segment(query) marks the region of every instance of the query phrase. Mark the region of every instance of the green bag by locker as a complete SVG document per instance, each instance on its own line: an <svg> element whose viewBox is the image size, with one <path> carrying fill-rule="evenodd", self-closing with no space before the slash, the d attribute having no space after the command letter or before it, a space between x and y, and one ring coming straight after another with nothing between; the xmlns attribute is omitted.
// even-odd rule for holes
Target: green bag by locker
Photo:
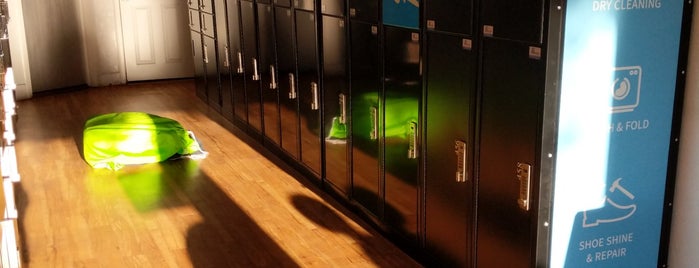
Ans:
<svg viewBox="0 0 699 268"><path fill-rule="evenodd" d="M204 158L206 154L192 133L186 130L175 120L140 112L123 112L106 114L95 116L87 120L84 126L83 137L83 152L86 162L94 168L105 168L117 171L125 165L155 163L177 157Z"/></svg>

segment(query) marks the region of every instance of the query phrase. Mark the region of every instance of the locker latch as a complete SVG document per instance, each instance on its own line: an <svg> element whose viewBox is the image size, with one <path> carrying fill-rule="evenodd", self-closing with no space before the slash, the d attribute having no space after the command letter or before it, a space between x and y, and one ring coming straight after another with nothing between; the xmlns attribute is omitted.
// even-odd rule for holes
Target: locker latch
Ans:
<svg viewBox="0 0 699 268"><path fill-rule="evenodd" d="M411 159L417 159L418 153L417 154L418 134L418 126L416 122L410 122L409 144L408 153L408 158Z"/></svg>
<svg viewBox="0 0 699 268"><path fill-rule="evenodd" d="M311 82L311 93L312 97L311 104L311 110L318 110L319 108L319 97L318 84L314 82Z"/></svg>
<svg viewBox="0 0 699 268"><path fill-rule="evenodd" d="M277 81L276 76L277 78L275 67L274 65L270 65L270 75L271 79L269 87L271 89L277 89L278 87Z"/></svg>
<svg viewBox="0 0 699 268"><path fill-rule="evenodd" d="M243 74L244 72L242 60L242 54L239 50L237 53L238 66L236 70L238 74Z"/></svg>
<svg viewBox="0 0 699 268"><path fill-rule="evenodd" d="M291 99L296 99L297 97L295 79L295 77L293 73L289 73L288 75L289 83L289 93L288 98Z"/></svg>
<svg viewBox="0 0 699 268"><path fill-rule="evenodd" d="M346 106L346 95L341 93L339 94L339 98L340 114L339 123L344 124L346 123L346 117L347 113Z"/></svg>
<svg viewBox="0 0 699 268"><path fill-rule="evenodd" d="M378 129L379 125L378 120L378 108L372 106L370 109L371 124L370 139L371 140L377 140L378 138Z"/></svg>
<svg viewBox="0 0 699 268"><path fill-rule="evenodd" d="M467 167L466 163L467 155L467 146L465 142L460 140L455 140L455 150L457 163L456 164L456 182L466 182L468 179Z"/></svg>
<svg viewBox="0 0 699 268"><path fill-rule="evenodd" d="M257 60L256 58L252 58L253 71L252 78L253 81L259 81L260 79L260 77L258 71L258 65Z"/></svg>
<svg viewBox="0 0 699 268"><path fill-rule="evenodd" d="M530 189L531 171L532 167L528 164L518 162L517 167L516 174L520 184L518 204L522 210L528 211L530 204Z"/></svg>

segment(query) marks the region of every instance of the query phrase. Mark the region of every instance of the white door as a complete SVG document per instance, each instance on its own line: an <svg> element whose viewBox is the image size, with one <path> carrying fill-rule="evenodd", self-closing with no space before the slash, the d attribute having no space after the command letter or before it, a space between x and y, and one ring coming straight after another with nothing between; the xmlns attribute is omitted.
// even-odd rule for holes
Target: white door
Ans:
<svg viewBox="0 0 699 268"><path fill-rule="evenodd" d="M121 0L121 12L127 80L132 81L193 77L193 65L187 14L188 8L185 1L179 0Z"/></svg>

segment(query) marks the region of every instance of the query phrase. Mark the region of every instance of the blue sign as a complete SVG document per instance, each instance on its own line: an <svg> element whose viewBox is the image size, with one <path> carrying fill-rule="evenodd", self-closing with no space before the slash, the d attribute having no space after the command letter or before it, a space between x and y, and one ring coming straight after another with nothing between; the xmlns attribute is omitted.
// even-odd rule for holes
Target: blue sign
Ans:
<svg viewBox="0 0 699 268"><path fill-rule="evenodd" d="M563 55L562 74L552 228L551 267L657 267L666 182L680 40L683 1L641 0L584 0L567 2Z"/></svg>
<svg viewBox="0 0 699 268"><path fill-rule="evenodd" d="M419 28L419 0L383 0L383 20L384 24L389 25L408 28L417 29Z"/></svg>

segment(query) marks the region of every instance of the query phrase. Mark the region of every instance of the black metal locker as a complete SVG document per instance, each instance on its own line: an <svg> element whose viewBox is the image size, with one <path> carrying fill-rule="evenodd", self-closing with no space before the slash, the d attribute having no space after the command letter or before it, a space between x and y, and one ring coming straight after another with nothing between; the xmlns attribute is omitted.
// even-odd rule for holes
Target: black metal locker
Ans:
<svg viewBox="0 0 699 268"><path fill-rule="evenodd" d="M537 200L533 191L527 196L527 189L535 189L538 184L536 180L538 138L541 127L541 117L545 71L545 60L540 58L542 54L539 47L506 40L486 38L483 42L482 105L481 109L478 196L477 267L530 267L535 266L532 259L536 236L536 212L537 204L529 200Z"/></svg>
<svg viewBox="0 0 699 268"><path fill-rule="evenodd" d="M232 87L232 72L228 31L227 14L227 10L225 0L214 0L216 14L215 16L216 22L216 28L218 56L218 66L220 86L221 106L221 113L227 120L233 120L234 116L233 112Z"/></svg>
<svg viewBox="0 0 699 268"><path fill-rule="evenodd" d="M275 24L277 57L278 89L280 96L280 102L281 144L282 150L294 159L298 160L300 156L299 145L300 140L299 127L299 109L296 67L296 53L294 40L293 13L290 8L275 7Z"/></svg>
<svg viewBox="0 0 699 268"><path fill-rule="evenodd" d="M258 43L259 47L258 54L259 55L258 66L260 77L260 87L262 99L263 113L264 135L267 141L278 146L280 142L279 100L277 79L278 75L276 71L276 62L274 38L274 13L270 4L263 4L257 3L257 9Z"/></svg>
<svg viewBox="0 0 699 268"><path fill-rule="evenodd" d="M543 0L490 0L480 2L481 8L481 30L484 36L490 36L533 43L541 43L543 36L543 11L544 9Z"/></svg>
<svg viewBox="0 0 699 268"><path fill-rule="evenodd" d="M315 0L292 0L292 1L294 8L301 10L314 11L315 9Z"/></svg>
<svg viewBox="0 0 699 268"><path fill-rule="evenodd" d="M190 30L201 32L201 18L198 10L194 9L190 9L188 10L189 18L189 22Z"/></svg>
<svg viewBox="0 0 699 268"><path fill-rule="evenodd" d="M386 26L385 31L384 62L384 151L384 178L385 182L384 209L384 221L393 228L408 239L417 241L418 211L418 180L419 156L420 105L422 90L422 81L420 67L420 35L418 31L402 28Z"/></svg>
<svg viewBox="0 0 699 268"><path fill-rule="evenodd" d="M243 64L245 72L245 86L247 109L247 122L250 129L258 135L262 135L262 112L260 86L259 60L257 44L257 39L255 13L254 3L247 1L241 1L241 10L243 41Z"/></svg>
<svg viewBox="0 0 699 268"><path fill-rule="evenodd" d="M383 92L379 30L378 26L374 24L350 20L350 68L351 118L352 162L352 199L358 203L370 212L378 216L380 205L380 143L381 131L380 127L381 123L380 112L382 105L381 101Z"/></svg>
<svg viewBox="0 0 699 268"><path fill-rule="evenodd" d="M291 7L291 0L274 0L274 2L275 6L286 7Z"/></svg>
<svg viewBox="0 0 699 268"><path fill-rule="evenodd" d="M343 0L320 0L321 6L321 13L327 15L332 15L340 17L344 17L345 15L345 3L347 3Z"/></svg>
<svg viewBox="0 0 699 268"><path fill-rule="evenodd" d="M203 54L206 77L207 99L209 105L217 111L221 112L221 103L219 82L218 59L216 49L216 40L213 38L206 35L202 35L203 45Z"/></svg>
<svg viewBox="0 0 699 268"><path fill-rule="evenodd" d="M213 14L200 12L201 20L201 31L203 35L208 36L214 38L216 38L215 32L216 28L215 20Z"/></svg>
<svg viewBox="0 0 699 268"><path fill-rule="evenodd" d="M189 0L187 1L189 9L191 9L198 10L199 6L199 1L197 0Z"/></svg>
<svg viewBox="0 0 699 268"><path fill-rule="evenodd" d="M316 19L314 12L299 10L295 10L295 23L298 80L296 85L299 99L300 122L301 162L312 172L319 177L321 173L321 138L322 140L320 105L322 94L320 90L319 79L319 63L317 46Z"/></svg>
<svg viewBox="0 0 699 268"><path fill-rule="evenodd" d="M349 0L349 16L351 19L355 19L373 23L379 23L379 12L380 0Z"/></svg>
<svg viewBox="0 0 699 268"><path fill-rule="evenodd" d="M449 267L472 267L473 236L472 232L474 217L474 204L473 185L475 180L473 170L473 154L475 142L475 103L477 71L477 53L472 41L464 36L432 32L428 32L426 43L426 61L425 160L424 178L425 182L425 223L426 251L432 259L439 260L438 266Z"/></svg>
<svg viewBox="0 0 699 268"><path fill-rule="evenodd" d="M430 30L471 35L473 30L473 0L454 1L444 0L433 0L429 1L425 1L426 19L425 27Z"/></svg>
<svg viewBox="0 0 699 268"><path fill-rule="evenodd" d="M221 112L221 103L219 83L218 57L216 42L215 23L213 13L213 4L212 0L204 0L200 2L200 17L203 46L203 53L206 76L207 100L209 105L217 111Z"/></svg>
<svg viewBox="0 0 699 268"><path fill-rule="evenodd" d="M199 0L199 10L203 12L210 13L210 14L213 13L213 0Z"/></svg>
<svg viewBox="0 0 699 268"><path fill-rule="evenodd" d="M240 124L247 124L247 106L245 92L245 75L243 61L242 39L241 38L242 34L240 25L241 23L240 2L237 0L227 0L228 45L228 51L230 59L231 83L230 82L231 94L234 118L234 122Z"/></svg>
<svg viewBox="0 0 699 268"><path fill-rule="evenodd" d="M206 72L204 63L203 44L202 35L198 32L194 31L190 31L193 57L196 95L206 103L207 99Z"/></svg>
<svg viewBox="0 0 699 268"><path fill-rule="evenodd" d="M348 133L349 114L348 109L349 99L348 90L347 55L347 29L344 18L323 15L323 32L322 36L323 54L323 100L325 151L326 180L338 189L344 193L348 193L349 188L348 177Z"/></svg>

